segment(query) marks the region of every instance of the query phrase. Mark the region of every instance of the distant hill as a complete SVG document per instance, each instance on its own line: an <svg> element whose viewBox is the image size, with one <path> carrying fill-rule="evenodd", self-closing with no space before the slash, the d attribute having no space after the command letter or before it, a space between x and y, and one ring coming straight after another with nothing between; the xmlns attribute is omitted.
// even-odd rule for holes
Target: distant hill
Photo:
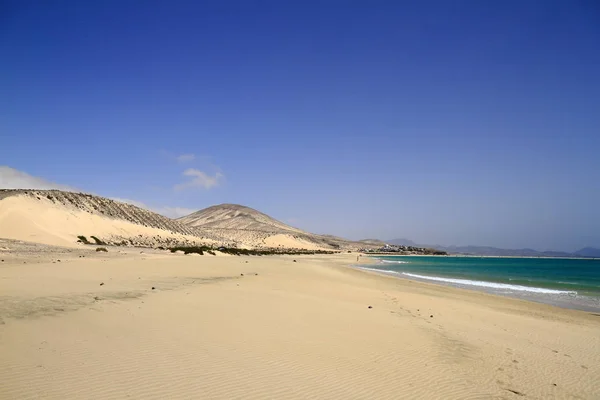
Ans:
<svg viewBox="0 0 600 400"><path fill-rule="evenodd" d="M556 251L539 251L527 248L519 249L505 249L488 246L450 246L432 245L416 244L414 241L406 239L393 239L385 242L389 244L412 246L433 248L453 254L476 255L480 256L529 257L585 257L600 258L600 249L591 247L587 247L573 253Z"/></svg>
<svg viewBox="0 0 600 400"><path fill-rule="evenodd" d="M393 239L385 242L388 244L402 246L409 246L418 247L418 244L411 240L405 239Z"/></svg>
<svg viewBox="0 0 600 400"><path fill-rule="evenodd" d="M600 249L591 247L586 247L572 253L581 257L587 257L600 258Z"/></svg>
<svg viewBox="0 0 600 400"><path fill-rule="evenodd" d="M360 240L359 243L363 244L364 247L382 247L386 244L384 241L377 239L362 239L364 240Z"/></svg>
<svg viewBox="0 0 600 400"><path fill-rule="evenodd" d="M450 253L457 254L482 255L489 256L507 256L530 257L573 257L573 254L565 252L549 251L542 252L527 248L519 249L505 249L488 246L450 246L446 247L442 246L437 246L440 248Z"/></svg>

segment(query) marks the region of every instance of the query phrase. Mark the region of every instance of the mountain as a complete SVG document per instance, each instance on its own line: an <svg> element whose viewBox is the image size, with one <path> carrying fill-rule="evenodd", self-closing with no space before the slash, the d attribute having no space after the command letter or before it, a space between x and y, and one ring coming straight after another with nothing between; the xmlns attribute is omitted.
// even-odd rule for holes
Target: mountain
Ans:
<svg viewBox="0 0 600 400"><path fill-rule="evenodd" d="M79 246L78 241L96 241L111 245L128 245L148 247L167 247L201 245L210 245L231 247L321 250L349 250L364 247L364 244L329 235L317 235L295 228L276 220L261 212L241 205L225 204L210 207L175 220L133 205L93 195L55 190L0 189L0 237L61 246Z"/></svg>
<svg viewBox="0 0 600 400"><path fill-rule="evenodd" d="M323 235L313 234L288 225L252 208L235 204L219 204L193 213L177 219L176 221L187 226L198 229L213 237L236 242L245 247L301 248L306 249L346 249L364 247L362 243L351 241L330 235Z"/></svg>
<svg viewBox="0 0 600 400"><path fill-rule="evenodd" d="M591 247L585 247L573 253L573 254L581 257L585 257L600 258L600 249Z"/></svg>
<svg viewBox="0 0 600 400"><path fill-rule="evenodd" d="M359 241L363 246L361 247L373 247L377 248L382 247L386 244L384 241L377 239L364 239Z"/></svg>
<svg viewBox="0 0 600 400"><path fill-rule="evenodd" d="M405 239L391 239L393 240L386 241L386 243L391 245L406 246L418 247L418 244L411 240Z"/></svg>
<svg viewBox="0 0 600 400"><path fill-rule="evenodd" d="M442 246L437 246L440 248L450 253L457 254L482 255L489 256L505 256L528 257L572 257L571 253L551 251L542 252L527 248L519 249L505 249L488 246L450 246L446 247Z"/></svg>
<svg viewBox="0 0 600 400"><path fill-rule="evenodd" d="M301 233L307 233L292 227L250 207L234 204L222 204L213 206L207 208L177 219L178 222L191 227L216 228L225 229L240 229L271 232L277 232L281 231Z"/></svg>
<svg viewBox="0 0 600 400"><path fill-rule="evenodd" d="M405 239L394 239L385 242L389 244L433 248L447 252L450 254L477 255L477 256L532 257L596 257L600 258L600 249L589 247L584 248L574 253L555 251L539 251L527 248L517 249L506 249L487 246L452 246L430 245L417 244L411 240Z"/></svg>

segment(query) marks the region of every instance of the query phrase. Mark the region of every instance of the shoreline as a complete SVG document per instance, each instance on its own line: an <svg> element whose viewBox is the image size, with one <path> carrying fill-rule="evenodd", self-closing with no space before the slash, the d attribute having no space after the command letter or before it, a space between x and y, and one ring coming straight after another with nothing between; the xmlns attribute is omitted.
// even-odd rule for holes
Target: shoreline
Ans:
<svg viewBox="0 0 600 400"><path fill-rule="evenodd" d="M370 271L385 276L443 287L451 287L456 289L488 294L505 298L509 298L532 302L538 304L545 304L563 309L576 310L591 313L600 313L600 296L573 294L566 292L561 293L557 290L534 286L523 286L524 290L518 290L523 285L516 285L491 281L453 278L440 276L422 277L415 273L407 273L387 269L371 268L364 268L359 264L354 264L355 268ZM380 264L375 257L367 257L370 262L364 265ZM508 258L527 258L525 257L504 257ZM397 256L401 257L411 257L409 256Z"/></svg>
<svg viewBox="0 0 600 400"><path fill-rule="evenodd" d="M538 296L534 294L528 295L519 295L514 292L510 293L501 293L491 290L487 290L482 287L472 287L465 285L438 282L430 280L417 278L410 276L402 276L402 274L394 271L381 270L373 268L369 268L359 265L351 265L352 268L366 272L370 272L378 275L406 281L435 286L441 288L451 288L456 290L489 295L505 299L510 299L528 302L535 304L541 304L558 308L564 310L570 310L583 312L595 315L599 315L600 311L600 305L595 305L579 304L567 301L559 301L548 298L543 298L542 294ZM595 299L588 296L579 296L595 300Z"/></svg>
<svg viewBox="0 0 600 400"><path fill-rule="evenodd" d="M360 253L368 257L376 256L399 257L435 257L446 258L450 257L463 258L497 258L520 259L553 259L562 260L560 259L569 260L600 260L600 258L596 257L561 257L539 256L505 256L483 255L476 255L454 254L439 255L433 254L399 254L395 252L389 253Z"/></svg>

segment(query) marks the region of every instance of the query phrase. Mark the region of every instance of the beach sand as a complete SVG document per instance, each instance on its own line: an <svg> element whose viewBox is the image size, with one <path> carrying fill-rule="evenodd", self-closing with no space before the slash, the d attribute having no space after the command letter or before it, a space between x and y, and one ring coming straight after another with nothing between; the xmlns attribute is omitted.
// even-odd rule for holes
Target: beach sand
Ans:
<svg viewBox="0 0 600 400"><path fill-rule="evenodd" d="M187 256L155 251L109 248L109 253L96 253L88 249L0 250L0 349L0 399L237 399L600 399L600 315L378 275L350 268L356 253L325 256L237 257Z"/></svg>

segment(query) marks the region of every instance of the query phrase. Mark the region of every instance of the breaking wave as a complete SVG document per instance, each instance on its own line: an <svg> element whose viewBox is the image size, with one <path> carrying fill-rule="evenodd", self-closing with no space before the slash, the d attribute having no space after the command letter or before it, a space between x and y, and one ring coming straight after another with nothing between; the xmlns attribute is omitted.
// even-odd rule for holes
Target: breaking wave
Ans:
<svg viewBox="0 0 600 400"><path fill-rule="evenodd" d="M550 294L567 294L576 295L577 291L568 291L551 289L532 287L502 283L461 279L439 277L435 276L427 276L403 272L402 271L401 275L427 280L473 286L484 287L514 291L528 292Z"/></svg>

